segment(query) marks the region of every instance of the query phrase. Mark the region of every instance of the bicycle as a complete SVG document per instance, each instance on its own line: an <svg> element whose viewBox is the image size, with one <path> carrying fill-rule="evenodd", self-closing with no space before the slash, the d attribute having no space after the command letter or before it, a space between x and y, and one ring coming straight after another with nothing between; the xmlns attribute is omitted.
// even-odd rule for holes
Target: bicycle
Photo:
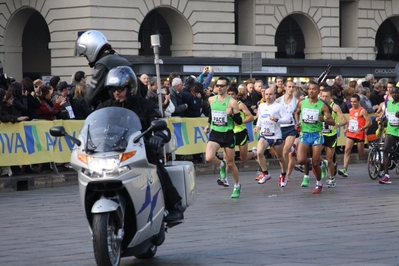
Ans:
<svg viewBox="0 0 399 266"><path fill-rule="evenodd" d="M384 171L383 166L383 152L384 144L380 139L368 144L372 147L369 151L367 162L368 168L369 177L373 180L377 179L378 177L383 175Z"/></svg>
<svg viewBox="0 0 399 266"><path fill-rule="evenodd" d="M380 139L370 144L371 148L369 152L368 159L368 169L369 177L373 180L378 179L376 178L384 175L383 155L384 143L381 135ZM391 148L388 153L388 165L389 163L388 169L391 170L395 169L396 174L399 174L399 144L397 141Z"/></svg>

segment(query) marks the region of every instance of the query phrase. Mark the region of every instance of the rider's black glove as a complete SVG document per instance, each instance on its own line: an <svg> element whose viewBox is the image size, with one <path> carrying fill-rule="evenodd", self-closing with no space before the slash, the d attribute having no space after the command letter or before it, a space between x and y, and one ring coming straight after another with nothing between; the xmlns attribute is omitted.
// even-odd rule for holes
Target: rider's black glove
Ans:
<svg viewBox="0 0 399 266"><path fill-rule="evenodd" d="M159 149L162 145L162 138L158 136L154 135L156 136L151 137L149 140L149 144L151 148L155 149Z"/></svg>

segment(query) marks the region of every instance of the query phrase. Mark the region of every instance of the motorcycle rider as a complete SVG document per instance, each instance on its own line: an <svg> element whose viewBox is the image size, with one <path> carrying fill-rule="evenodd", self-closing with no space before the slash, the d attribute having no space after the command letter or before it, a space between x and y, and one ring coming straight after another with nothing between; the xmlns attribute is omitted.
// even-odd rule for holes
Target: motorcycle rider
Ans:
<svg viewBox="0 0 399 266"><path fill-rule="evenodd" d="M131 68L127 66L119 66L110 70L105 79L104 85L110 95L111 99L101 102L97 107L97 109L113 106L127 108L136 113L140 120L143 132L144 131L149 128L152 121L160 117L161 116L156 103L147 99L137 95L137 79L135 74ZM166 209L167 209L169 213L165 218L165 222L171 223L184 219L183 212L181 208L181 198L173 184L163 164L159 161L159 157L156 152L162 145L162 136L149 134L145 136L146 150L147 158L150 163L157 165L158 175L160 178L164 192Z"/></svg>
<svg viewBox="0 0 399 266"><path fill-rule="evenodd" d="M88 87L85 92L85 98L88 104L96 108L99 103L108 100L110 97L107 90L104 89L105 80L108 72L111 69L118 66L131 66L131 63L125 58L115 53L105 36L100 31L94 30L88 30L81 35L76 41L75 54L78 56L85 56L89 63L89 67L94 68L94 74ZM141 92L142 86L146 86L139 81L139 88Z"/></svg>

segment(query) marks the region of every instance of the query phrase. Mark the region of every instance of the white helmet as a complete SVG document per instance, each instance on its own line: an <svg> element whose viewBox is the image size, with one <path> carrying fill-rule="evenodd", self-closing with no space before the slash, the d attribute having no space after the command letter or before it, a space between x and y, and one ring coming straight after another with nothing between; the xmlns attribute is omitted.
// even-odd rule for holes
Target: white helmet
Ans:
<svg viewBox="0 0 399 266"><path fill-rule="evenodd" d="M85 56L89 62L90 63L91 63L95 62L100 51L105 44L109 44L106 38L100 31L94 30L90 30L85 32L77 39L75 49L75 55L78 56Z"/></svg>

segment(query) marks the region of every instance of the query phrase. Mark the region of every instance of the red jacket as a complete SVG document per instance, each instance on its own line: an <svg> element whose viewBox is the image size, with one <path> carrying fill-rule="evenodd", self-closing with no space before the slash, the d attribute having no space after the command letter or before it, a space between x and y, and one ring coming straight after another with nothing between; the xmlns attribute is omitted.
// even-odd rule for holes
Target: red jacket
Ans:
<svg viewBox="0 0 399 266"><path fill-rule="evenodd" d="M49 103L42 99L41 100L41 105L39 109L38 108L38 113L39 119L52 120L54 120L54 116L59 112L61 107L60 106L58 103L55 104L51 107Z"/></svg>

